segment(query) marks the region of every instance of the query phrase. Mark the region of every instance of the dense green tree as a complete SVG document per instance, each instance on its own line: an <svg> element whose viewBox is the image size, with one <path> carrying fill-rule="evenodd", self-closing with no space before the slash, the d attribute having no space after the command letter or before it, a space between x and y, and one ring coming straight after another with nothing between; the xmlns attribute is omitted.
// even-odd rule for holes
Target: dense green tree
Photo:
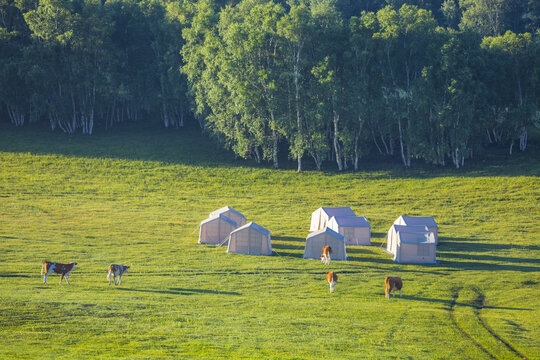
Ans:
<svg viewBox="0 0 540 360"><path fill-rule="evenodd" d="M412 148L415 141L414 121L420 121L411 117L412 92L414 84L421 74L423 67L430 62L430 54L429 47L434 44L433 38L436 26L435 20L428 11L413 6L404 5L397 11L388 6L376 13L381 28L373 36L380 41L383 52L381 60L383 75L383 97L386 103L388 116L397 128L401 157L405 167L410 167L413 153Z"/></svg>
<svg viewBox="0 0 540 360"><path fill-rule="evenodd" d="M481 46L487 51L487 55L491 60L491 65L497 67L496 83L492 84L495 90L492 105L495 120L493 133L498 141L509 140L509 153L512 154L515 139L519 141L519 148L522 152L526 149L529 130L536 118L538 109L538 83L535 74L538 70L537 52L531 33L516 34L508 30L504 35L484 38Z"/></svg>
<svg viewBox="0 0 540 360"><path fill-rule="evenodd" d="M472 30L477 32L484 36L494 36L498 35L503 31L505 16L508 10L509 10L510 0L460 0L459 4L463 12L461 20L460 27L465 30Z"/></svg>
<svg viewBox="0 0 540 360"><path fill-rule="evenodd" d="M373 12L363 12L360 17L353 17L350 21L349 40L351 51L350 70L348 74L349 82L346 91L350 92L351 112L351 129L349 130L353 135L350 140L352 145L354 170L358 170L358 162L362 149L360 145L361 140L365 139L365 134L366 124L373 120L376 106L375 103L380 94L379 82L380 78L377 68L376 49L375 50L376 43L373 38L374 33L378 30L378 24L376 16ZM375 135L377 129L371 126L372 134L374 142L382 153Z"/></svg>
<svg viewBox="0 0 540 360"><path fill-rule="evenodd" d="M310 70L309 62L306 53L306 48L313 39L313 21L310 10L307 5L303 4L291 6L289 13L284 16L278 24L278 32L285 40L283 48L285 65L291 77L288 81L292 82L293 93L292 106L295 123L290 125L289 140L292 156L297 159L298 166L297 171L302 172L302 158L308 147L308 143L305 134L305 129L304 116L302 87L308 78Z"/></svg>
<svg viewBox="0 0 540 360"><path fill-rule="evenodd" d="M269 2L257 0L250 0L242 2L233 8L227 8L222 14L219 26L220 36L225 44L226 58L222 61L221 75L226 81L226 85L234 99L239 117L253 142L253 146L249 149L244 149L238 154L243 156L247 152L252 152L259 163L262 159L272 160L274 167L278 168L278 146L279 138L284 132L284 120L286 116L283 107L286 101L286 93L281 90L285 85L285 78L282 57L280 53L282 49L282 41L277 32L277 25L284 13L284 9L279 5Z"/></svg>

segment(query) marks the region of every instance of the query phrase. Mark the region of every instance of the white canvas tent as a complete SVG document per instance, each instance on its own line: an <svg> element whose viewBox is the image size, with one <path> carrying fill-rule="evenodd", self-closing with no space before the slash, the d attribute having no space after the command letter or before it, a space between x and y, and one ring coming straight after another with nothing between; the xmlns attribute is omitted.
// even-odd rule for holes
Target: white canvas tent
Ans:
<svg viewBox="0 0 540 360"><path fill-rule="evenodd" d="M331 217L336 216L356 216L355 212L349 207L321 207L312 213L310 231L315 231L323 229L327 226L327 224Z"/></svg>
<svg viewBox="0 0 540 360"><path fill-rule="evenodd" d="M405 232L418 233L423 233L430 230L425 226L411 226L399 225L394 224L390 228L388 232L387 239L387 252L395 256L395 252L397 241L397 231Z"/></svg>
<svg viewBox="0 0 540 360"><path fill-rule="evenodd" d="M226 252L229 253L234 253L250 255L272 255L272 251L270 235L270 231L255 223L251 222L235 230L230 234L228 248Z"/></svg>
<svg viewBox="0 0 540 360"><path fill-rule="evenodd" d="M230 234L233 230L237 228L237 223L234 221L223 215L219 215L216 217L212 217L202 221L200 227L199 244L211 244L218 245L222 244L227 241Z"/></svg>
<svg viewBox="0 0 540 360"><path fill-rule="evenodd" d="M387 252L393 254L393 261L400 263L408 263L423 264L436 262L436 247L434 235L426 226L414 226L392 225L388 233L388 237Z"/></svg>
<svg viewBox="0 0 540 360"><path fill-rule="evenodd" d="M370 225L366 217L338 216L333 216L328 222L327 227L341 234L344 237L346 245L371 245L370 236L371 238L371 230Z"/></svg>
<svg viewBox="0 0 540 360"><path fill-rule="evenodd" d="M210 213L209 216L211 218L216 217L219 215L223 215L236 222L237 226L242 226L246 224L247 222L246 218L243 214L229 206L224 206L226 207L221 208Z"/></svg>
<svg viewBox="0 0 540 360"><path fill-rule="evenodd" d="M418 226L427 226L430 232L434 232L435 244L438 244L438 226L433 217L432 216L420 217L416 217L412 216L402 215L393 223L397 225Z"/></svg>
<svg viewBox="0 0 540 360"><path fill-rule="evenodd" d="M332 260L349 260L346 251L345 241L343 236L331 229L325 227L325 229L316 231L309 234L306 239L306 243L303 258L308 259L320 259L323 247L328 245L332 248L331 257Z"/></svg>

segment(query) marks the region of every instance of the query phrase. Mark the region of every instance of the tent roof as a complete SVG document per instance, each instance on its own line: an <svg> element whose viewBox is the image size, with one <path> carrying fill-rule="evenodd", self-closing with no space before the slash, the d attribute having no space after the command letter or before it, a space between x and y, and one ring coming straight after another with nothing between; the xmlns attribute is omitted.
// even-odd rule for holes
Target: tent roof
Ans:
<svg viewBox="0 0 540 360"><path fill-rule="evenodd" d="M397 225L395 224L391 226L393 226L395 231L397 232L410 233L422 233L429 232L429 230L427 226L423 225Z"/></svg>
<svg viewBox="0 0 540 360"><path fill-rule="evenodd" d="M225 221L229 223L235 227L237 226L237 223L224 215L220 214L215 217L208 218L202 221L201 224L202 225L211 222L219 220Z"/></svg>
<svg viewBox="0 0 540 360"><path fill-rule="evenodd" d="M209 215L214 216L218 216L216 215L221 214L230 211L241 217L245 217L243 214L229 206L226 206L214 211Z"/></svg>
<svg viewBox="0 0 540 360"><path fill-rule="evenodd" d="M424 225L430 227L439 227L432 216L425 216L421 217L402 215L401 217L406 225Z"/></svg>
<svg viewBox="0 0 540 360"><path fill-rule="evenodd" d="M435 241L433 236L429 236L430 232L421 233L403 232L399 232L399 238L401 243L409 243L413 244L426 243L430 243L435 244Z"/></svg>
<svg viewBox="0 0 540 360"><path fill-rule="evenodd" d="M267 229L253 222L250 222L236 229L231 233L233 233L246 229L250 228L250 227L261 233L265 235L270 235L270 231Z"/></svg>
<svg viewBox="0 0 540 360"><path fill-rule="evenodd" d="M344 237L340 234L329 228L325 228L323 229L311 232L312 233L308 234L306 239L325 233L327 233L331 235L344 241Z"/></svg>
<svg viewBox="0 0 540 360"><path fill-rule="evenodd" d="M333 216L356 216L356 215L353 210L349 207L321 207L320 209L325 212L328 216L329 218Z"/></svg>
<svg viewBox="0 0 540 360"><path fill-rule="evenodd" d="M330 220L334 219L334 220L339 226L348 227L370 227L370 225L366 218L367 217L347 216L333 216Z"/></svg>

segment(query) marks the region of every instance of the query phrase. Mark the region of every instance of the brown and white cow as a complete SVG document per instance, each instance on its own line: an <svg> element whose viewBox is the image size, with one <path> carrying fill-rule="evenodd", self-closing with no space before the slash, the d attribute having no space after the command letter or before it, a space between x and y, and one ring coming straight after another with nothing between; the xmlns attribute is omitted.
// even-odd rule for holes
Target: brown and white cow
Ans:
<svg viewBox="0 0 540 360"><path fill-rule="evenodd" d="M121 280L123 273L127 273L129 268L129 266L127 266L119 264L110 264L108 270L108 275L107 277L109 281L109 285L111 285L111 275L115 285L121 284ZM118 277L118 282L116 279L117 275Z"/></svg>
<svg viewBox="0 0 540 360"><path fill-rule="evenodd" d="M390 294L393 290L393 295L395 298L395 291L399 289L400 297L402 297L402 293L401 291L403 284L402 279L399 277L386 277L385 280L385 297L390 300Z"/></svg>
<svg viewBox="0 0 540 360"><path fill-rule="evenodd" d="M331 254L332 250L330 246L327 245L322 248L322 253L320 257L323 263L328 265L329 263L330 265L331 258Z"/></svg>
<svg viewBox="0 0 540 360"><path fill-rule="evenodd" d="M329 272L326 274L326 278L330 286L330 293L333 293L334 291L334 287L337 282L337 280L338 276L337 276L336 272Z"/></svg>
<svg viewBox="0 0 540 360"><path fill-rule="evenodd" d="M42 265L41 276L45 271L44 280L44 284L47 284L46 279L48 275L52 272L59 274L61 274L60 285L64 277L69 285L68 276L73 269L75 269L75 265L78 263L72 262L68 264L63 264L54 262L44 261Z"/></svg>

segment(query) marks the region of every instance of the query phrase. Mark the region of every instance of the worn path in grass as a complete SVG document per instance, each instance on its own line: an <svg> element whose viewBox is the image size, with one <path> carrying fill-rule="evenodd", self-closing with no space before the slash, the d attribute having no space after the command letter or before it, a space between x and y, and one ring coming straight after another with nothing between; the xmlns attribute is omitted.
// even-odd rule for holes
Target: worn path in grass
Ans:
<svg viewBox="0 0 540 360"><path fill-rule="evenodd" d="M91 137L17 131L1 124L0 133L0 358L267 358L286 359L403 358L426 359L499 359L540 358L539 329L540 267L539 263L540 185L537 153L504 161L495 157L460 171L421 167L407 172L398 167L364 164L365 171L345 173L307 171L299 175L292 169L273 171L221 152L195 131L123 131ZM373 247L348 247L351 261L324 264L300 258L312 211L321 206L350 206L357 214L367 216L372 225ZM226 205L232 206L271 231L275 257L254 257L225 254L225 247L197 246L198 224L213 210ZM379 248L390 225L401 214L434 216L440 225L439 265L395 265ZM45 286L39 274L44 259L63 262L75 261L79 264L70 277L71 286L58 284L59 276L50 276ZM403 298L384 299L383 282L386 275L400 275L404 280ZM107 285L107 265L113 262L131 265L132 271L124 276L122 286ZM330 270L339 272L335 293L330 296L324 274Z"/></svg>

